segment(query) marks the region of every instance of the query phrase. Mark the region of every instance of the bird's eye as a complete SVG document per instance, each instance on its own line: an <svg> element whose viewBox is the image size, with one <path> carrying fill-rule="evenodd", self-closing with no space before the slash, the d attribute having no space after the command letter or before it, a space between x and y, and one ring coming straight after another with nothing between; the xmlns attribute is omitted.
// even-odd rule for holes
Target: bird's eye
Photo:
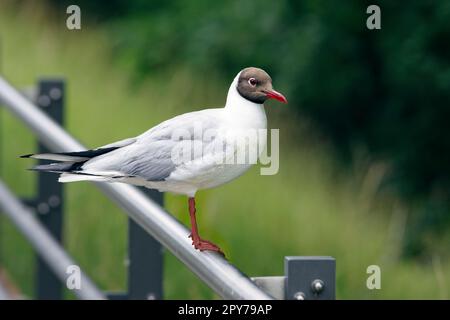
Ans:
<svg viewBox="0 0 450 320"><path fill-rule="evenodd" d="M257 85L257 80L254 78L250 78L248 81L249 84L254 87Z"/></svg>

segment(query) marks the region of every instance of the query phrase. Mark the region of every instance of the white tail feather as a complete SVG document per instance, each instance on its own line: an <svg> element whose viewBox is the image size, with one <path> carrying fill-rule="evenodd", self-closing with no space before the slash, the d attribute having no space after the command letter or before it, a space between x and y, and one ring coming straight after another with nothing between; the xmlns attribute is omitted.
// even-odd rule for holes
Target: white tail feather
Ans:
<svg viewBox="0 0 450 320"><path fill-rule="evenodd" d="M62 183L74 182L79 181L108 181L109 179L108 177L94 176L90 175L76 174L64 173L59 176L59 177L58 181Z"/></svg>
<svg viewBox="0 0 450 320"><path fill-rule="evenodd" d="M89 159L88 157L72 156L47 153L42 153L44 154L37 154L30 156L30 158L37 159L49 160L58 161L64 161L75 162L84 161Z"/></svg>

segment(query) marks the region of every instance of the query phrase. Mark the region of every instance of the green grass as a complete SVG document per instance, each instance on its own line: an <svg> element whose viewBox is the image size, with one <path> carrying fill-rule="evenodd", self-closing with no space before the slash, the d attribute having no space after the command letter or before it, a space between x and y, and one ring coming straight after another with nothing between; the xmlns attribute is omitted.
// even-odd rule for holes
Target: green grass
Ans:
<svg viewBox="0 0 450 320"><path fill-rule="evenodd" d="M271 126L280 128L281 154L279 174L272 176L260 176L257 166L238 180L217 189L200 192L198 197L199 225L204 236L215 241L224 249L232 263L250 276L281 275L283 271L283 257L289 255L329 255L337 258L337 295L339 299L422 298L448 298L450 288L449 255L442 249L422 263L401 260L399 254L408 220L409 210L393 197L377 193L380 178L385 172L384 167L363 157L350 172L341 172L325 142L311 133L311 127L301 119L288 120L289 113L284 106L277 109L274 104L268 109ZM30 3L15 13L4 3L0 6L1 72L17 87L32 85L38 77L59 75L67 79L68 91L66 120L68 131L90 148L138 134L161 121L177 114L210 106L218 106L224 102L228 82L212 74L195 77L185 69L163 75L152 75L138 88L132 86L130 74L122 67L112 64L109 40L104 31L84 21L82 31L72 32L65 29L64 21L54 13L50 14L39 5ZM92 185L85 182L66 185L65 245L71 255L101 288L108 291L120 291L126 287L126 215ZM0 151L1 177L20 196L33 195L35 174L25 170L31 163L16 156L34 151L34 140L29 131L6 111L2 111L0 122L2 147ZM31 248L3 216L0 222L0 262L27 296L33 297L33 254ZM214 294L168 252L165 256L164 290L166 298L216 298ZM166 195L167 209L184 223L188 224L186 197ZM374 263L382 268L382 290L366 289L366 268Z"/></svg>

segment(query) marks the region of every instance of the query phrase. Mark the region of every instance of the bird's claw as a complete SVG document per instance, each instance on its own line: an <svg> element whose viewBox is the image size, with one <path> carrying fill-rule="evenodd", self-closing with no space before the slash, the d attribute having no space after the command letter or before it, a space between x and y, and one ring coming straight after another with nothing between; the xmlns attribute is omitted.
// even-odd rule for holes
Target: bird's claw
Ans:
<svg viewBox="0 0 450 320"><path fill-rule="evenodd" d="M219 246L209 241L201 239L195 239L197 240L193 240L192 243L195 249L202 251L211 251L216 252L220 254L224 257L225 257L225 255ZM190 238L192 238L192 235L189 235Z"/></svg>

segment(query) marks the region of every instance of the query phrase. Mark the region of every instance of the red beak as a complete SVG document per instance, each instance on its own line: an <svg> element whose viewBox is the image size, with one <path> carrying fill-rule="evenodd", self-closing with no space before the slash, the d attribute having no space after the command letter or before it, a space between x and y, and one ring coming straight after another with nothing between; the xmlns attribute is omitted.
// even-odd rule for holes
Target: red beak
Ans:
<svg viewBox="0 0 450 320"><path fill-rule="evenodd" d="M284 95L274 90L268 91L270 90L266 90L265 92L268 99L274 99L286 104L287 103L288 103L287 99L284 96Z"/></svg>

